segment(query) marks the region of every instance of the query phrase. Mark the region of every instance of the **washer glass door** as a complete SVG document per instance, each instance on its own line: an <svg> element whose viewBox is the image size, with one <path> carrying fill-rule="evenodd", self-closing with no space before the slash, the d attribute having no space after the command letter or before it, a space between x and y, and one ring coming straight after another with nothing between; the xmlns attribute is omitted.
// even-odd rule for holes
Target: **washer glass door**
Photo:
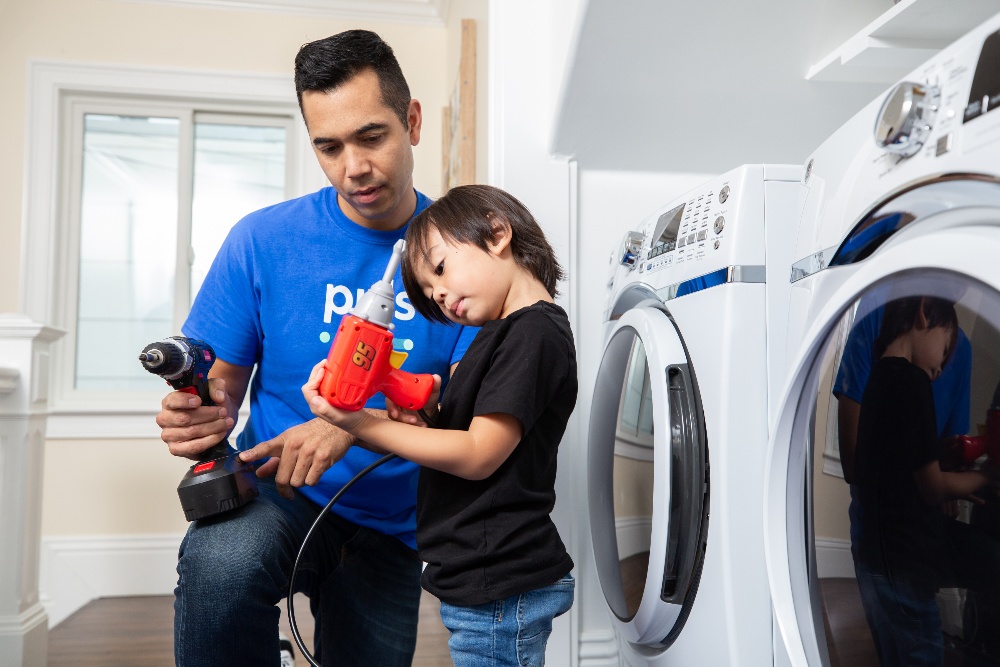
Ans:
<svg viewBox="0 0 1000 667"><path fill-rule="evenodd" d="M789 430L774 443L788 448L783 506L787 514L787 566L797 628L808 664L851 665L903 664L970 665L1000 664L1000 411L1000 274L986 265L964 266L965 273L925 267L888 272L834 314L812 354L799 365L800 391L784 413L794 415ZM967 237L1000 250L1000 234L985 229ZM917 255L915 242L904 248ZM960 229L953 239L966 238Z"/></svg>
<svg viewBox="0 0 1000 667"><path fill-rule="evenodd" d="M597 568L605 598L617 621L618 634L631 643L658 648L666 648L682 629L695 595L704 554L708 504L708 461L703 418L694 372L672 320L657 302L647 302L624 313L608 337L595 388L589 435L588 472L591 526Z"/></svg>

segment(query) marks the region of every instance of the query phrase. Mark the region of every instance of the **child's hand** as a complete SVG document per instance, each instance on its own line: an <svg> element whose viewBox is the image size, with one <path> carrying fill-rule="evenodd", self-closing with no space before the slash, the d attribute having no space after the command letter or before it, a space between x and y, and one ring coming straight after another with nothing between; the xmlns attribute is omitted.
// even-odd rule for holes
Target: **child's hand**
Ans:
<svg viewBox="0 0 1000 667"><path fill-rule="evenodd" d="M342 429L352 433L367 417L367 413L363 410L352 412L336 408L319 394L319 388L326 366L326 360L324 359L314 366L307 382L302 388L302 393L314 415Z"/></svg>
<svg viewBox="0 0 1000 667"><path fill-rule="evenodd" d="M428 426L419 411L403 409L393 403L390 399L386 398L386 410L388 415L391 420L418 426ZM440 394L441 378L438 374L433 374L434 382L432 391L424 408L423 412L432 419L438 414L438 402Z"/></svg>

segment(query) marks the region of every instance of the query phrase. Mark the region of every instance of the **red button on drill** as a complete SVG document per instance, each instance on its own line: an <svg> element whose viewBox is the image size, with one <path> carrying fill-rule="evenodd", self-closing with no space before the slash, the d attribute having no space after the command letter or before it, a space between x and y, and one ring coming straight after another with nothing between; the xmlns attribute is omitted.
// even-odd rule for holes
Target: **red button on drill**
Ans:
<svg viewBox="0 0 1000 667"><path fill-rule="evenodd" d="M216 461L210 461L196 465L193 469L194 474L196 474L210 470L214 467Z"/></svg>

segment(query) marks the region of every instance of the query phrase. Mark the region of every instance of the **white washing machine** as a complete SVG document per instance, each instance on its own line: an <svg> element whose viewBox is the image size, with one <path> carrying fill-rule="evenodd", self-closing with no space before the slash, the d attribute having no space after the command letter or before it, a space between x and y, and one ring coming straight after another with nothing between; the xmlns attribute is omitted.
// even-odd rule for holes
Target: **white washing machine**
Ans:
<svg viewBox="0 0 1000 667"><path fill-rule="evenodd" d="M955 384L953 396L968 391L967 406L938 404L938 388L934 389L937 418L952 409L973 436L983 430L1000 374L1000 19L998 15L945 49L865 108L816 150L806 163L805 198L790 275L789 335L789 380L778 406L768 453L765 516L767 564L775 613L785 647L794 665L879 664L866 610L879 617L876 607L862 604L851 546L849 508L852 501L840 461L840 369L858 358L848 342L891 300L908 297L938 297L955 303L959 325L972 350L968 376ZM941 624L921 637L944 646L945 664L996 664L1000 657L990 635L1000 640L996 600L960 585L946 585L943 577L934 583ZM952 519L972 526L978 534L997 533L997 512L962 502L949 508ZM992 558L992 550L967 548L961 556L982 561ZM999 562L993 573L974 585L990 588L1000 574ZM871 504L862 513L886 511L886 505ZM849 469L863 477L859 462ZM923 540L913 549L925 553Z"/></svg>
<svg viewBox="0 0 1000 667"><path fill-rule="evenodd" d="M627 234L612 262L602 359L595 384L588 447L588 496L596 566L617 638L621 664L635 667L653 665L775 665L774 627L763 550L763 483L768 421L769 345L784 351L784 325L773 340L768 338L766 310L788 304L787 271L802 189L802 167L749 164L718 177L651 214L636 231ZM780 279L772 279L769 261L780 257Z"/></svg>

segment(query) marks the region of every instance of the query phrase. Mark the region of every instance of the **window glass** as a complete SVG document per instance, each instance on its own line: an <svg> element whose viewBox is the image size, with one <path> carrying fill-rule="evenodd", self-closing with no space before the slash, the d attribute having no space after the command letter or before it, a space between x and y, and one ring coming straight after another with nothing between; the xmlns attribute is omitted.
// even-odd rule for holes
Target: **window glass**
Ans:
<svg viewBox="0 0 1000 667"><path fill-rule="evenodd" d="M284 127L268 127L214 123L195 123L194 177L191 244L193 251L190 297L193 301L216 254L231 226L246 214L284 200L286 176L286 133Z"/></svg>
<svg viewBox="0 0 1000 667"><path fill-rule="evenodd" d="M75 386L80 389L116 389L151 388L157 379L142 371L131 355L109 354L108 350L141 349L145 343L162 337L173 329L174 284L176 259L179 122L176 118L141 117L84 114L82 193L80 229L77 349Z"/></svg>
<svg viewBox="0 0 1000 667"><path fill-rule="evenodd" d="M286 199L287 167L287 118L201 113L186 107L161 114L98 112L84 108L82 115L82 162L80 189L79 279L76 298L76 348L73 388L86 391L163 390L163 380L144 371L134 356L149 342L180 333L179 328L221 244L233 225L247 213ZM129 351L109 355L106 350Z"/></svg>

